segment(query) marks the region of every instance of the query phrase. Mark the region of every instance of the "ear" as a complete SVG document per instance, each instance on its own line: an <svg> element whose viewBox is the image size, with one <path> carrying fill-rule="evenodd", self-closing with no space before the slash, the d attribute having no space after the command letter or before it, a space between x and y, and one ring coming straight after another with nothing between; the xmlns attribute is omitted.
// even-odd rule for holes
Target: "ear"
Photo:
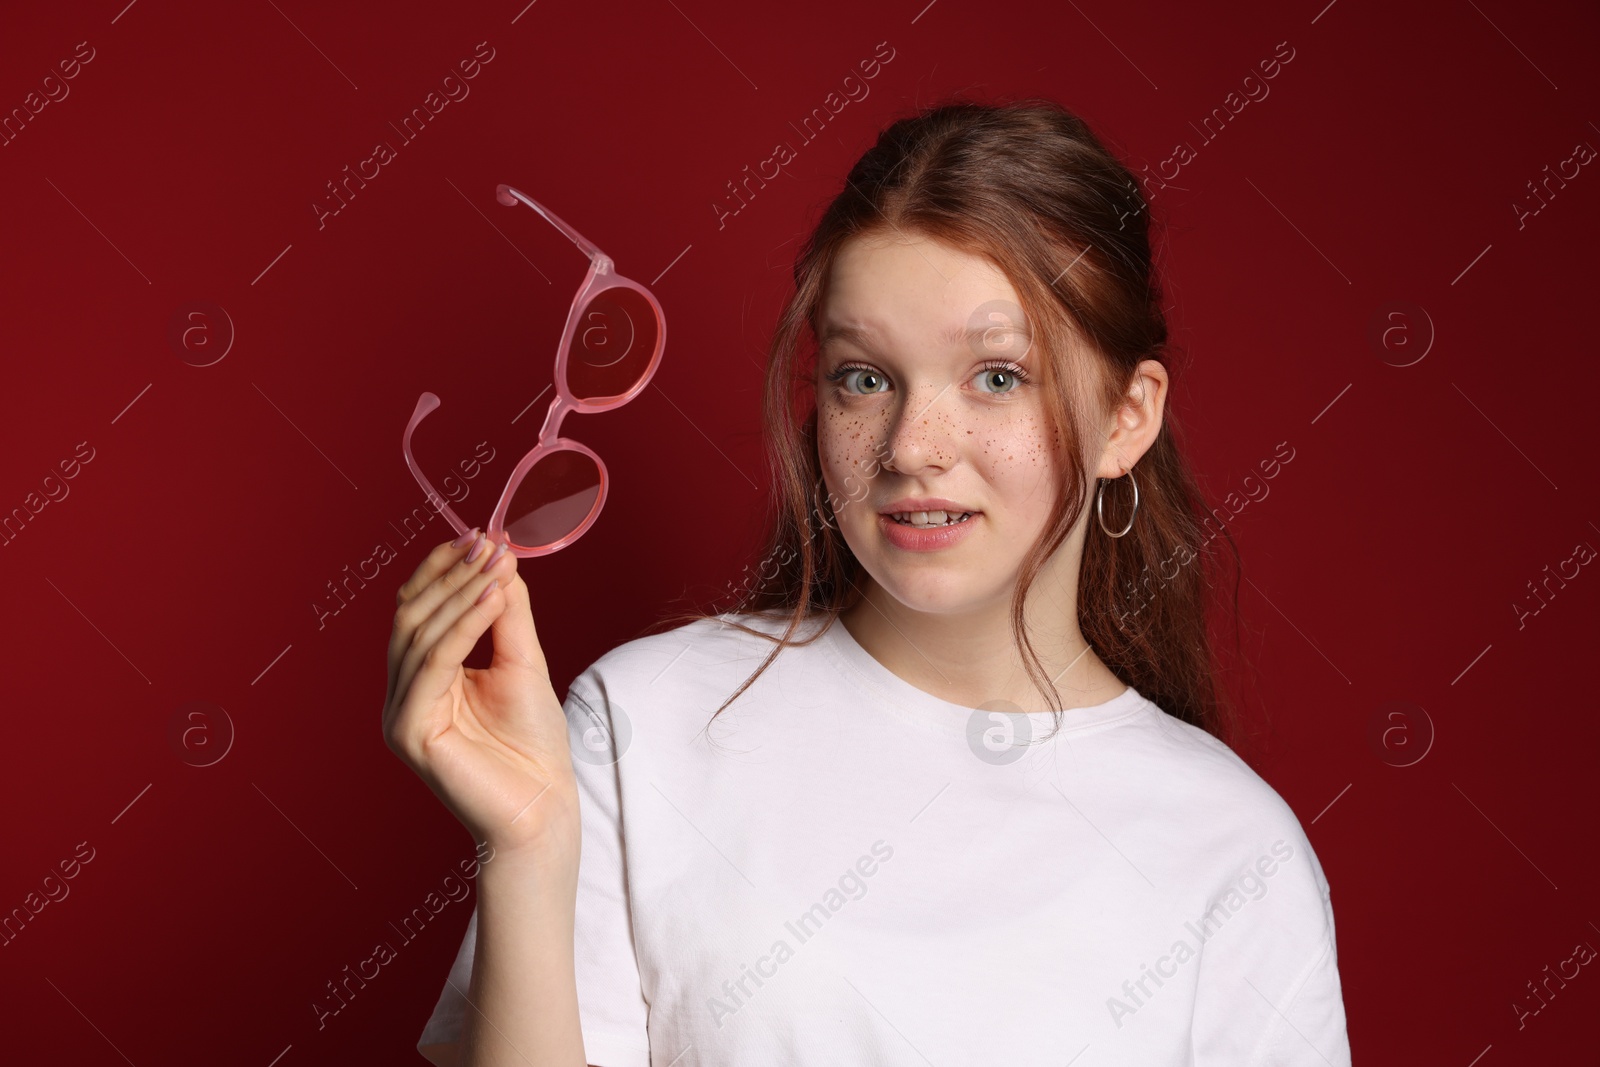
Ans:
<svg viewBox="0 0 1600 1067"><path fill-rule="evenodd" d="M1169 382L1168 371L1159 360L1145 359L1139 364L1117 409L1109 417L1104 427L1106 442L1095 473L1097 477L1112 479L1120 477L1135 465L1153 443L1161 428Z"/></svg>

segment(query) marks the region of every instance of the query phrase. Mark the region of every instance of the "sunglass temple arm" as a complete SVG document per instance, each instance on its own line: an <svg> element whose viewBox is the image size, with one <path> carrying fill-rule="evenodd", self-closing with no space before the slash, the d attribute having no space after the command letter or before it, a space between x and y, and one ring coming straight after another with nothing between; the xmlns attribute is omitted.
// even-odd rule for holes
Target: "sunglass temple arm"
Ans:
<svg viewBox="0 0 1600 1067"><path fill-rule="evenodd" d="M496 186L496 198L502 205L513 206L519 201L532 208L569 238L577 247L593 260L602 259L609 260L600 249L552 212L518 190L502 182Z"/></svg>

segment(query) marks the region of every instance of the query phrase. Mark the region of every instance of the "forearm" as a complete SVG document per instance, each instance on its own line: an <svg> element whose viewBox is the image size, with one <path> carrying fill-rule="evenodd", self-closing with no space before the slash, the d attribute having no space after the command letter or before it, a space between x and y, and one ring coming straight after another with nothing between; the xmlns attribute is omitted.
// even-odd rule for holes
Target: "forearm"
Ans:
<svg viewBox="0 0 1600 1067"><path fill-rule="evenodd" d="M582 1067L585 1063L575 980L574 931L578 861L575 847L529 858L501 856L483 867L479 882L477 933L468 1009L462 1034L461 1067Z"/></svg>

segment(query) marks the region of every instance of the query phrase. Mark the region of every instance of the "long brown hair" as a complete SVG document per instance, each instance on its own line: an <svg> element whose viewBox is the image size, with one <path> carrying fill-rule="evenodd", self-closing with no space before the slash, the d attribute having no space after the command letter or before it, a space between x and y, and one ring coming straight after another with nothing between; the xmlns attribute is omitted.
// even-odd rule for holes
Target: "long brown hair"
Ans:
<svg viewBox="0 0 1600 1067"><path fill-rule="evenodd" d="M732 612L788 622L780 637L729 623L775 642L771 653L713 715L720 714L790 645L810 642L789 639L809 619L835 618L860 600L860 566L829 516L838 500L822 500L814 391L816 320L834 258L848 239L882 232L917 233L996 262L1017 291L1034 345L1043 351L1041 386L1058 443L1057 469L1068 473L1048 527L1025 559L1012 602L1012 631L1029 675L1061 722L1060 697L1025 633L1024 604L1033 579L1080 518L1089 476L1083 457L1096 457L1103 442L1086 442L1078 427L1099 424L1120 404L1142 359L1172 362L1167 327L1152 255L1148 204L1131 174L1079 117L1052 100L1031 98L994 105L955 97L889 124L853 168L796 257L793 293L782 312L768 352L763 403L764 440L772 474L770 515L762 561L723 610L677 613L649 628L656 631ZM1174 439L1174 419L1169 405L1158 436L1137 464L1138 504L1131 530L1119 539L1106 535L1092 515L1080 565L1077 609L1080 633L1112 672L1164 711L1230 742L1235 712L1222 687L1208 630L1209 595L1222 559L1212 546L1211 515ZM1106 527L1124 527L1134 498L1126 476L1105 484ZM1235 566L1232 601L1237 652L1238 556L1231 534L1220 529Z"/></svg>

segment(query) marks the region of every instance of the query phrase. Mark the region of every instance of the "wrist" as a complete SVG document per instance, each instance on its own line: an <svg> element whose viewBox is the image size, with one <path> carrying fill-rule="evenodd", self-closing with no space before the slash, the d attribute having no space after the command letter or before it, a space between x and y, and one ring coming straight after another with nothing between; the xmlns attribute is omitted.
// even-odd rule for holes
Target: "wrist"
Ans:
<svg viewBox="0 0 1600 1067"><path fill-rule="evenodd" d="M491 847L489 854L480 864L478 881L483 892L544 895L576 888L580 851L575 837L570 843L553 841L514 847Z"/></svg>

